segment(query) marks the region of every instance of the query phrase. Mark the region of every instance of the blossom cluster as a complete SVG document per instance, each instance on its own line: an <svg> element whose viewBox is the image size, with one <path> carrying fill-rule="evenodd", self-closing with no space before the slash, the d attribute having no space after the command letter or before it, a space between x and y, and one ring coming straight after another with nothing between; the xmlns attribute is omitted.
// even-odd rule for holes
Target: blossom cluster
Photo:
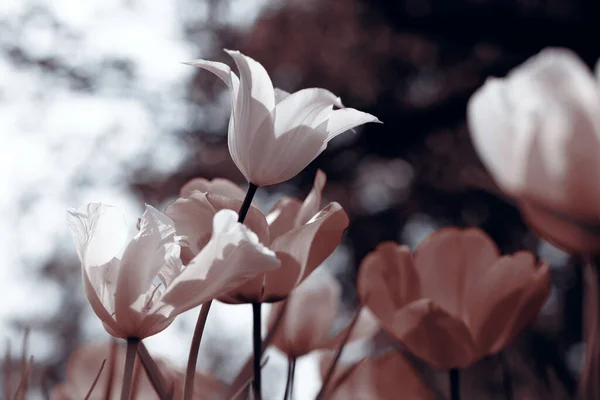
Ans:
<svg viewBox="0 0 600 400"><path fill-rule="evenodd" d="M162 212L147 204L133 239L127 240L128 227L119 209L98 202L68 211L68 219L81 263L83 286L91 306L109 334L128 343L92 345L79 349L71 358L66 382L54 388L54 399L104 398L177 399L228 399L246 391L248 381L254 399L261 399L261 357L266 346L274 345L290 359L285 399L292 399L295 359L321 350L323 386L317 399L398 399L435 399L438 392L415 365L415 360L440 370L450 370L452 399L458 398L457 372L490 355L498 354L534 321L552 290L549 264L524 251L503 255L489 235L477 228L445 227L431 234L413 250L397 242L382 242L361 261L355 283L359 304L352 320L337 324L343 303L340 283L328 272L318 268L341 243L350 218L337 201L322 206L326 175L318 170L312 190L304 200L284 197L265 214L252 201L257 188L290 180L312 162L335 136L369 122L380 122L375 116L344 106L339 98L325 89L312 88L290 93L274 88L267 71L256 61L236 51L227 51L238 68L239 76L226 64L201 59L186 63L211 72L227 84L233 100L227 140L231 157L249 184L247 191L229 180L195 178L182 187L178 197ZM467 109L470 132L478 155L502 190L515 201L526 220L539 235L568 252L589 259L600 249L600 184L594 174L600 170L597 148L600 144L600 81L571 51L549 48L510 73L506 78L492 78L472 96ZM253 375L242 372L231 386L194 370L202 330L212 301L253 304L254 318ZM202 305L186 372L144 354L143 340L165 329L183 312ZM594 387L595 362L592 350L597 347L597 288L594 284L596 302L590 302L593 330L587 330L588 352L581 388L584 398L595 399L600 389ZM340 357L344 348L385 337L387 345L349 360ZM266 336L261 335L260 304L272 302ZM110 357L111 380L99 379L97 360Z"/></svg>

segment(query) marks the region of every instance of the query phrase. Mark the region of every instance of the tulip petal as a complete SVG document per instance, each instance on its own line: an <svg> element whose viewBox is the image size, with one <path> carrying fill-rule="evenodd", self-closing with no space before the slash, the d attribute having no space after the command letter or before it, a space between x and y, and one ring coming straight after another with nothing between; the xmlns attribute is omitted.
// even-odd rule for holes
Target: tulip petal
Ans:
<svg viewBox="0 0 600 400"><path fill-rule="evenodd" d="M127 226L123 215L117 208L100 203L91 203L85 206L75 209L68 209L67 222L75 242L79 258L84 267L104 265L114 258L119 256L125 245L128 234Z"/></svg>
<svg viewBox="0 0 600 400"><path fill-rule="evenodd" d="M181 249L182 263L187 264L208 242L212 235L212 222L216 211L203 193L197 191L185 198L179 198L167 206L165 213L173 220L177 233L184 236L188 246Z"/></svg>
<svg viewBox="0 0 600 400"><path fill-rule="evenodd" d="M480 357L475 344L466 325L461 321L427 299L422 299L412 303L401 309L396 313L390 334L399 340L416 356L432 365L442 368L466 367Z"/></svg>
<svg viewBox="0 0 600 400"><path fill-rule="evenodd" d="M295 220L295 226L300 226L308 222L320 210L322 198L322 191L326 183L326 174L322 171L318 169L314 182L313 187L311 191L304 201Z"/></svg>
<svg viewBox="0 0 600 400"><path fill-rule="evenodd" d="M351 372L348 378L344 380L334 392L326 397L331 400L364 399L395 400L399 398L399 393L403 393L401 398L411 399L432 400L436 397L423 380L416 368L399 352L390 352L376 358L367 358L358 364Z"/></svg>
<svg viewBox="0 0 600 400"><path fill-rule="evenodd" d="M325 346L330 349L337 349L345 339L348 329L352 329L346 342L351 343L355 341L372 339L377 334L381 331L380 325L376 316L368 307L362 307L359 312L359 314L356 322L353 326L349 324L346 326L333 337L328 342Z"/></svg>
<svg viewBox="0 0 600 400"><path fill-rule="evenodd" d="M419 278L416 272L411 253L408 247L398 245L392 242L385 242L378 245L376 250L365 257L359 268L357 280L357 291L362 304L368 307L377 317L383 325L391 326L396 310L418 298L420 286Z"/></svg>
<svg viewBox="0 0 600 400"><path fill-rule="evenodd" d="M290 231L295 228L295 220L303 204L298 199L291 197L285 197L276 203L266 216L266 219L269 225L269 232L271 240L273 240L285 233Z"/></svg>
<svg viewBox="0 0 600 400"><path fill-rule="evenodd" d="M274 335L271 343L291 358L297 358L328 345L328 335L332 328L340 305L341 287L337 280L325 272L320 274L314 274L296 288L288 298L286 307L280 324ZM269 316L269 326L272 327L284 304L279 302L271 308Z"/></svg>
<svg viewBox="0 0 600 400"><path fill-rule="evenodd" d="M368 123L382 123L378 118L370 114L351 108L343 108L332 112L328 117L326 130L327 132L326 142L328 142L340 134L359 126Z"/></svg>
<svg viewBox="0 0 600 400"><path fill-rule="evenodd" d="M180 190L180 197L189 197L192 193L192 192L197 190L203 193L211 192L238 200L243 200L245 197L245 191L236 184L226 179L218 178L210 180L202 178L195 178L186 183Z"/></svg>
<svg viewBox="0 0 600 400"><path fill-rule="evenodd" d="M140 318L140 309L134 310L132 306L139 298L147 293L160 270L166 263L172 260L178 260L180 256L180 247L176 242L176 233L173 221L166 215L161 213L150 205L146 205L146 210L142 216L140 230L127 247L122 258L116 286L115 301L115 318L124 331L135 331Z"/></svg>
<svg viewBox="0 0 600 400"><path fill-rule="evenodd" d="M274 91L275 99L275 103L277 104L279 103L290 95L290 93L284 90L277 88L275 88Z"/></svg>
<svg viewBox="0 0 600 400"><path fill-rule="evenodd" d="M264 294L265 301L275 301L285 298L291 290L312 273L335 249L341 242L342 236L349 223L348 216L340 205L334 202L330 204L313 217L308 223L282 235L272 242L271 249L276 252L282 263L281 268L266 275Z"/></svg>
<svg viewBox="0 0 600 400"><path fill-rule="evenodd" d="M236 74L232 72L230 67L223 63L210 61L206 60L199 59L191 61L182 63L201 68L206 70L212 73L222 80L229 87L232 92L232 104L235 104L239 87L239 79Z"/></svg>
<svg viewBox="0 0 600 400"><path fill-rule="evenodd" d="M491 266L486 274L477 282L473 282L467 293L466 302L470 305L468 310L467 321L477 345L482 353L489 354L499 351L507 344L538 314L550 291L550 278L548 265L544 264L538 267L532 254L525 252L519 252L512 256L506 256L501 258Z"/></svg>
<svg viewBox="0 0 600 400"><path fill-rule="evenodd" d="M173 314L179 314L190 309L222 295L234 289L259 274L279 268L280 263L273 252L259 243L258 237L244 225L237 222L238 214L231 210L221 210L214 215L213 235L210 241L163 293L160 302L174 306Z"/></svg>
<svg viewBox="0 0 600 400"><path fill-rule="evenodd" d="M331 92L325 89L319 88L306 88L289 95L276 106L275 130L277 137L286 136L293 136L297 134L302 126L315 128L327 119L332 111L333 106L342 107L340 99ZM326 138L325 134L322 141Z"/></svg>
<svg viewBox="0 0 600 400"><path fill-rule="evenodd" d="M464 311L468 304L464 299L469 282L478 280L500 256L499 251L494 243L483 231L474 228L462 230L455 228L443 228L428 236L416 249L413 256L416 269L421 281L422 289L421 295L431 299L452 314L458 317L463 316Z"/></svg>

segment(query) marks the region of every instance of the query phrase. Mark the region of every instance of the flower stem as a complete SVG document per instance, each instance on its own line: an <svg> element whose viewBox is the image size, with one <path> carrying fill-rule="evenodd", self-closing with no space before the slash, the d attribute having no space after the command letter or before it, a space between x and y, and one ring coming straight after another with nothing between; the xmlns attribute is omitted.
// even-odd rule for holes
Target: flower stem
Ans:
<svg viewBox="0 0 600 400"><path fill-rule="evenodd" d="M287 377L286 384L284 392L283 400L290 399L292 398L293 388L293 383L295 372L295 367L296 359L297 358L293 357L292 358L288 358L288 364Z"/></svg>
<svg viewBox="0 0 600 400"><path fill-rule="evenodd" d="M189 354L185 379L185 384L183 400L191 400L192 398L194 386L194 380L196 373L196 366L201 340L212 302L213 301L209 301L202 306L196 325L193 336Z"/></svg>
<svg viewBox="0 0 600 400"><path fill-rule="evenodd" d="M138 351L137 353L141 362L152 385L161 400L169 400L169 396L161 373L158 367L152 358L145 346L143 342L140 342L138 346Z"/></svg>
<svg viewBox="0 0 600 400"><path fill-rule="evenodd" d="M254 379L253 387L254 395L254 400L262 400L261 389L261 347L262 342L261 306L261 302L252 303L253 317L253 351L254 357L253 361Z"/></svg>
<svg viewBox="0 0 600 400"><path fill-rule="evenodd" d="M136 358L137 349L140 339L132 337L127 339L126 359L125 360L124 372L121 395L121 400L129 400L132 383L132 379L134 366L135 356Z"/></svg>
<svg viewBox="0 0 600 400"><path fill-rule="evenodd" d="M99 379L107 360L105 359L104 359L101 364L100 368L93 382L84 399L84 400L88 400L91 396L96 385Z"/></svg>
<svg viewBox="0 0 600 400"><path fill-rule="evenodd" d="M512 378L508 361L506 355L500 352L499 357L501 367L502 371L502 382L503 388L505 395L505 400L513 400L514 396L513 393L514 393L513 389Z"/></svg>
<svg viewBox="0 0 600 400"><path fill-rule="evenodd" d="M449 373L451 400L460 400L460 370L457 368L453 368L451 369L450 369Z"/></svg>
<svg viewBox="0 0 600 400"><path fill-rule="evenodd" d="M598 291L599 277L597 267L591 258L586 259L584 274L583 303L584 308L583 323L583 328L586 353L585 358L584 366L580 380L579 395L582 399L594 399L600 397L600 386L597 382L597 377L600 372L600 344L598 339L599 331L599 316L600 310L599 303L600 297Z"/></svg>
<svg viewBox="0 0 600 400"><path fill-rule="evenodd" d="M243 223L248 212L255 194L258 188L258 186L254 184L250 183L249 184L248 190L239 211L239 217L238 222Z"/></svg>
<svg viewBox="0 0 600 400"><path fill-rule="evenodd" d="M351 335L352 331L358 320L360 314L360 310L361 309L357 310L353 319L351 322L345 335L337 350L333 360L326 374L321 388L316 398L317 400L321 400L325 398L326 390L328 385L333 377L336 366L340 358L344 348L348 341Z"/></svg>

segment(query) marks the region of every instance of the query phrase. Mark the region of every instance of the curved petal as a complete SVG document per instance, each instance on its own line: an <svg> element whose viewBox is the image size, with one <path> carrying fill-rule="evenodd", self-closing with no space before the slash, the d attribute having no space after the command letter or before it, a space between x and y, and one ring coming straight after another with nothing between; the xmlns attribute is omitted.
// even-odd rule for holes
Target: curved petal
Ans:
<svg viewBox="0 0 600 400"><path fill-rule="evenodd" d="M469 306L467 314L467 321L476 342L482 354L491 354L499 351L515 337L539 312L550 292L550 277L548 265L544 263L538 267L532 254L527 252L520 252L512 256L505 256L498 260L482 278L469 291L467 302Z"/></svg>
<svg viewBox="0 0 600 400"><path fill-rule="evenodd" d="M369 308L377 317L383 325L391 326L396 310L417 299L419 295L420 285L419 278L415 270L412 256L408 247L398 245L392 242L385 242L378 245L376 250L368 254L361 263L358 271L357 284L357 291L362 304Z"/></svg>
<svg viewBox="0 0 600 400"><path fill-rule="evenodd" d="M332 400L347 400L352 399L361 400L365 399L392 400L397 400L400 392L403 398L409 399L432 400L436 398L422 378L419 373L405 357L400 352L390 352L376 358L366 358L354 367L347 378L340 384L335 392L326 397Z"/></svg>
<svg viewBox="0 0 600 400"><path fill-rule="evenodd" d="M295 289L289 297L281 322L272 339L271 343L285 353L289 358L296 358L327 345L328 335L332 328L340 305L341 287L337 280L328 273L314 274ZM268 321L270 331L284 304L279 303L271 308Z"/></svg>
<svg viewBox="0 0 600 400"><path fill-rule="evenodd" d="M256 157L261 157L261 154L252 151L255 147L259 152L263 143L273 137L272 113L275 108L275 98L274 89L270 77L262 65L251 58L242 54L238 51L224 50L234 59L240 74L240 86L238 96L234 105L235 112L233 125L229 131L228 143L230 152L235 163L247 179L252 183L259 185L261 183L254 182L256 173L251 165Z"/></svg>
<svg viewBox="0 0 600 400"><path fill-rule="evenodd" d="M461 368L466 367L477 360L481 356L478 352L469 330L461 320L457 319L446 311L427 299L422 299L412 303L398 311L394 318L391 334L399 340L416 356L432 365L442 368Z"/></svg>
<svg viewBox="0 0 600 400"><path fill-rule="evenodd" d="M422 296L429 298L455 316L462 317L465 306L464 297L468 291L470 282L475 282L488 271L493 264L500 256L499 251L493 241L481 230L473 228L463 230L455 228L443 228L433 233L424 240L415 251L413 257L415 266L421 281Z"/></svg>
<svg viewBox="0 0 600 400"><path fill-rule="evenodd" d="M328 342L325 346L330 349L337 349L345 339L348 329L353 328L348 338L347 343L349 343L360 340L371 339L378 333L381 331L380 325L376 316L368 307L362 307L359 312L358 319L352 328L351 322L346 326L332 338Z"/></svg>
<svg viewBox="0 0 600 400"><path fill-rule="evenodd" d="M214 217L213 235L210 241L163 293L159 302L174 306L173 315L179 314L190 309L229 292L259 274L278 268L280 263L273 252L259 243L258 237L244 225L237 222L238 215L232 210L220 210Z"/></svg>
<svg viewBox="0 0 600 400"><path fill-rule="evenodd" d="M282 235L272 242L271 249L276 252L281 261L281 268L266 274L264 293L264 298L270 301L276 301L284 298L332 253L342 240L342 236L349 223L349 218L339 203L331 203L311 219L308 223Z"/></svg>
<svg viewBox="0 0 600 400"><path fill-rule="evenodd" d="M564 214L559 213L529 201L520 201L520 208L523 216L532 228L537 234L563 250L572 254L597 254L600 250L600 219L586 221L577 219Z"/></svg>
<svg viewBox="0 0 600 400"><path fill-rule="evenodd" d="M246 193L240 186L226 179L218 178L210 180L202 178L194 178L188 182L180 189L180 197L189 197L192 193L192 192L197 190L203 193L211 192L238 200L244 200Z"/></svg>
<svg viewBox="0 0 600 400"><path fill-rule="evenodd" d="M266 219L269 225L269 232L271 240L273 240L285 233L290 231L295 228L295 221L303 203L293 197L285 197L276 203L266 216Z"/></svg>
<svg viewBox="0 0 600 400"><path fill-rule="evenodd" d="M327 119L331 112L334 106L342 107L340 99L331 92L325 89L317 88L306 88L289 95L276 106L275 133L276 137L278 138L284 135L293 135L297 134L297 129L302 126L315 128ZM326 139L327 135L323 135L323 141Z"/></svg>
<svg viewBox="0 0 600 400"><path fill-rule="evenodd" d="M84 267L104 265L114 258L119 256L125 245L128 234L127 226L123 215L117 208L100 203L90 203L85 206L75 209L68 209L67 222L76 245L79 258Z"/></svg>
<svg viewBox="0 0 600 400"><path fill-rule="evenodd" d="M140 230L127 247L123 255L116 284L115 303L115 318L123 330L135 332L140 321L140 312L143 310L132 306L145 306L139 302L140 297L145 296L161 268L168 262L179 262L180 248L176 241L176 233L173 221L166 215L161 213L150 205L146 205L146 209L141 219Z"/></svg>
<svg viewBox="0 0 600 400"><path fill-rule="evenodd" d="M303 203L296 218L294 225L299 226L306 224L320 210L322 198L322 191L326 183L327 178L325 173L319 169L316 174L312 190L311 191L306 198Z"/></svg>
<svg viewBox="0 0 600 400"><path fill-rule="evenodd" d="M359 126L368 123L382 123L378 118L370 114L351 108L343 108L334 111L330 114L327 120L327 125L326 129L327 133L326 142L328 142L340 134Z"/></svg>
<svg viewBox="0 0 600 400"><path fill-rule="evenodd" d="M178 234L185 236L185 240L188 246L181 249L181 254L182 262L186 264L207 244L211 237L212 233L212 222L216 211L203 193L196 191L186 198L179 198L167 206L165 212L173 221Z"/></svg>
<svg viewBox="0 0 600 400"><path fill-rule="evenodd" d="M279 88L275 88L274 91L275 99L275 103L277 104L281 102L283 100L290 95L290 93L286 91Z"/></svg>
<svg viewBox="0 0 600 400"><path fill-rule="evenodd" d="M243 224L249 227L251 231L257 235L261 244L268 245L271 243L268 224L264 215L259 209L252 205L249 209ZM236 212L240 210L242 203L242 201L219 195L215 193L207 193L206 198L214 208L217 211L225 209L232 210Z"/></svg>

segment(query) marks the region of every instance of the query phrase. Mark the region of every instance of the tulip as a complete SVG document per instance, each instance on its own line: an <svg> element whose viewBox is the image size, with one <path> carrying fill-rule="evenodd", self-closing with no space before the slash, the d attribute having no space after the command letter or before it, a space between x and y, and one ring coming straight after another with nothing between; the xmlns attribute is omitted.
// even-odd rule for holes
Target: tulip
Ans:
<svg viewBox="0 0 600 400"><path fill-rule="evenodd" d="M471 98L468 105L468 122L473 143L482 161L500 187L509 195L515 198L525 218L541 236L566 251L584 255L595 254L600 251L600 81L576 55L565 49L546 49L515 69L505 78L490 78Z"/></svg>
<svg viewBox="0 0 600 400"><path fill-rule="evenodd" d="M230 303L250 303L275 302L286 298L290 292L310 275L335 249L341 241L342 235L349 223L348 216L340 205L334 201L321 210L321 193L326 180L325 173L318 171L312 191L303 202L291 197L287 197L278 202L266 216L254 206L250 207L244 223L259 236L260 242L274 251L281 262L281 267L276 270L268 271L245 283L226 294L220 296L218 300ZM199 252L212 234L208 222L217 211L224 209L238 209L243 201L238 198L227 197L231 192L230 184L225 194L222 190L224 185L216 185L196 180L199 185L195 187L192 182L184 187L188 196L178 199L167 207L166 212L174 221L177 231L188 238L189 246L182 253L182 258L187 259ZM209 188L215 192L204 191Z"/></svg>
<svg viewBox="0 0 600 400"><path fill-rule="evenodd" d="M295 359L316 350L337 348L349 328L353 329L347 342L373 337L379 330L379 326L368 309L361 310L358 321L353 327L347 326L334 336L332 333L337 316L341 307L341 287L338 281L326 271L314 273L295 289L291 293L286 302L275 303L270 310L268 323L269 331L271 331L280 313L283 312L278 326L273 335L271 343L290 358Z"/></svg>
<svg viewBox="0 0 600 400"><path fill-rule="evenodd" d="M111 342L100 342L85 345L77 349L69 358L65 381L52 388L51 400L77 400L84 399L92 386L95 379L98 375L97 381L88 400L117 400L123 383L123 362L125 358L125 344L112 343L116 350L111 352ZM227 387L223 383L208 374L197 372L195 382L194 399L201 400L215 400L224 398ZM134 368L133 394L132 398L150 400L159 399L140 362L136 361ZM183 372L165 360L157 359L155 361L168 387L174 389L174 399L181 399L183 383ZM101 369L103 360L107 360L105 366Z"/></svg>
<svg viewBox="0 0 600 400"><path fill-rule="evenodd" d="M435 366L442 368L465 367L487 355L497 353L536 317L549 294L551 285L548 263L537 263L530 252L518 252L510 256L501 256L493 241L479 229L442 228L425 239L412 254L407 247L388 242L381 244L363 260L359 269L357 285L360 299L375 314L384 330L405 345L414 355Z"/></svg>
<svg viewBox="0 0 600 400"><path fill-rule="evenodd" d="M69 209L68 220L74 238L81 263L84 288L90 304L109 334L122 339L134 338L142 339L162 331L181 313L222 295L261 273L276 269L280 263L274 253L259 243L258 237L245 226L237 222L238 214L228 209L215 214L211 221L212 233L205 246L184 266L180 260L182 237L177 235L173 221L167 216L148 205L140 221L140 230L124 249L122 257L117 259L127 240L127 226L121 213L116 208L99 203L92 203L77 210Z"/></svg>
<svg viewBox="0 0 600 400"><path fill-rule="evenodd" d="M399 351L392 351L377 357L369 357L350 365L339 365L330 387L325 398L330 400L359 399L395 400L399 398L399 393L403 393L400 398L426 400L435 398L433 394L421 377L419 373ZM331 357L327 357L322 364L322 372L329 369L327 365L331 363Z"/></svg>
<svg viewBox="0 0 600 400"><path fill-rule="evenodd" d="M225 51L233 58L240 74L239 78L226 64L198 59L184 64L202 68L213 73L227 84L231 92L232 108L228 136L228 147L234 163L250 183L259 186L276 184L288 180L299 173L326 148L329 141L345 131L369 122L381 122L372 115L350 108L344 108L339 98L329 91L319 88L304 89L291 94L274 88L269 75L261 64L237 51Z"/></svg>

